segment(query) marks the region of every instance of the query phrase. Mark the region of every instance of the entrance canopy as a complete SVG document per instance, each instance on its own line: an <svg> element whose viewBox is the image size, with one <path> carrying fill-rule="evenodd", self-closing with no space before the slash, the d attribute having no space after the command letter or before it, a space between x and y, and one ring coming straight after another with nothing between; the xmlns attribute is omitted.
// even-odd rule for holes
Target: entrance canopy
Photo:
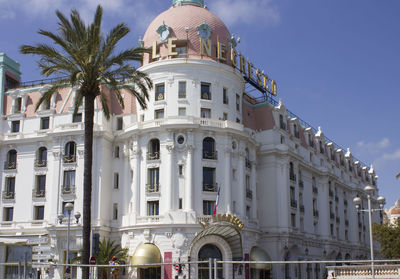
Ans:
<svg viewBox="0 0 400 279"><path fill-rule="evenodd" d="M208 235L216 235L221 237L226 240L230 247L232 252L232 260L242 260L243 255L242 250L242 245L241 236L239 231L233 224L223 221L219 222L215 222L207 226L200 232L196 236L193 240L190 249L192 248L194 243L195 243L202 238Z"/></svg>
<svg viewBox="0 0 400 279"><path fill-rule="evenodd" d="M252 248L250 254L250 260L253 261L271 261L271 259L267 253L263 249L256 246ZM271 264L259 263L251 263L250 267L256 269L260 269L271 270L272 266Z"/></svg>
<svg viewBox="0 0 400 279"><path fill-rule="evenodd" d="M161 266L157 263L161 263L161 254L159 248L155 245L151 243L143 243L137 247L131 260L131 264L135 265L139 265L152 264L147 266L141 267L142 268L156 267Z"/></svg>

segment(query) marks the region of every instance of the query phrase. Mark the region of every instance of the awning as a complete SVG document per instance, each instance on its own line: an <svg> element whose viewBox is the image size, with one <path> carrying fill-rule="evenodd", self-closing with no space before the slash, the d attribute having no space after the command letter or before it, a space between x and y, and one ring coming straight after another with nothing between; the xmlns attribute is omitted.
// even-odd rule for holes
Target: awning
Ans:
<svg viewBox="0 0 400 279"><path fill-rule="evenodd" d="M0 237L0 243L5 244L22 244L27 242L27 240L26 238L10 237Z"/></svg>
<svg viewBox="0 0 400 279"><path fill-rule="evenodd" d="M208 235L217 235L221 237L227 241L232 251L232 260L243 260L242 251L242 244L241 237L240 233L237 228L230 223L226 222L215 222L204 228L201 232L199 232L193 240L190 249L191 250L193 245L200 239ZM190 255L190 250L189 253Z"/></svg>
<svg viewBox="0 0 400 279"><path fill-rule="evenodd" d="M252 248L250 254L250 260L253 261L271 261L271 259L267 253L263 249L256 246ZM261 263L251 263L250 267L254 269L260 269L271 270L272 266L271 264Z"/></svg>
<svg viewBox="0 0 400 279"><path fill-rule="evenodd" d="M161 266L156 263L161 263L161 254L159 248L155 245L151 243L143 243L137 247L131 260L131 264L136 265L153 264L155 265L150 265L139 268L145 268Z"/></svg>

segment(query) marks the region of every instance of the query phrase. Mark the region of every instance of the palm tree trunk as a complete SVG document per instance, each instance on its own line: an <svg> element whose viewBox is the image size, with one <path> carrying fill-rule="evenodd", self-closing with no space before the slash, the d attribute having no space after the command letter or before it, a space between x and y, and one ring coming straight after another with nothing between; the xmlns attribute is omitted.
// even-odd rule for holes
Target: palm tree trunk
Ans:
<svg viewBox="0 0 400 279"><path fill-rule="evenodd" d="M91 219L91 207L92 185L92 172L93 150L93 142L94 110L94 106L95 96L88 94L84 97L85 111L85 116L84 121L85 121L84 144L84 184L83 213L83 241L82 264L89 264L90 251ZM85 266L82 270L82 279L89 279L89 268Z"/></svg>

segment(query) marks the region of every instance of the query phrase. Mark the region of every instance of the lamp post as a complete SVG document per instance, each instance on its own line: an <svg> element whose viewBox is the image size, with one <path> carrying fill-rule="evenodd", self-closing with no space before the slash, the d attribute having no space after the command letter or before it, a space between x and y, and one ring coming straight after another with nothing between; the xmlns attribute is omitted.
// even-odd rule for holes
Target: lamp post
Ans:
<svg viewBox="0 0 400 279"><path fill-rule="evenodd" d="M368 212L369 222L369 227L370 245L371 267L372 279L375 279L374 262L374 249L373 244L372 223L372 212L375 211L380 211L382 210L385 203L385 198L381 196L377 198L377 200L379 204L379 209L373 209L371 203L371 196L376 188L368 185L364 189L364 190L367 194L368 204L368 208L367 210L363 209L361 209L361 204L362 202L360 197L356 197L353 199L353 203L354 202L358 212Z"/></svg>
<svg viewBox="0 0 400 279"><path fill-rule="evenodd" d="M69 201L66 205L65 203L65 209L66 209L68 214L67 231L67 249L66 258L67 268L69 268L69 251L70 233L70 223L71 211L73 210L74 206L74 204L70 202ZM76 223L78 223L81 216L80 212L76 212L74 215L75 219L76 219ZM62 213L58 215L58 217L60 224L62 224L64 216Z"/></svg>

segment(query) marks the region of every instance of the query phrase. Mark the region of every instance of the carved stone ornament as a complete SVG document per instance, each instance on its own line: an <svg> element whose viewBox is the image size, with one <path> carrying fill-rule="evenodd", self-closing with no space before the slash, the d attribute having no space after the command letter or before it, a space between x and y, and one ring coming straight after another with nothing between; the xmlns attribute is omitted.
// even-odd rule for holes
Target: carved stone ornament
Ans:
<svg viewBox="0 0 400 279"><path fill-rule="evenodd" d="M198 33L199 36L204 39L207 40L210 38L212 30L210 26L204 20L204 23L197 27Z"/></svg>
<svg viewBox="0 0 400 279"><path fill-rule="evenodd" d="M170 27L165 24L165 22L163 22L163 24L159 26L157 30L156 31L158 34L161 41L162 42L166 42L170 34Z"/></svg>

